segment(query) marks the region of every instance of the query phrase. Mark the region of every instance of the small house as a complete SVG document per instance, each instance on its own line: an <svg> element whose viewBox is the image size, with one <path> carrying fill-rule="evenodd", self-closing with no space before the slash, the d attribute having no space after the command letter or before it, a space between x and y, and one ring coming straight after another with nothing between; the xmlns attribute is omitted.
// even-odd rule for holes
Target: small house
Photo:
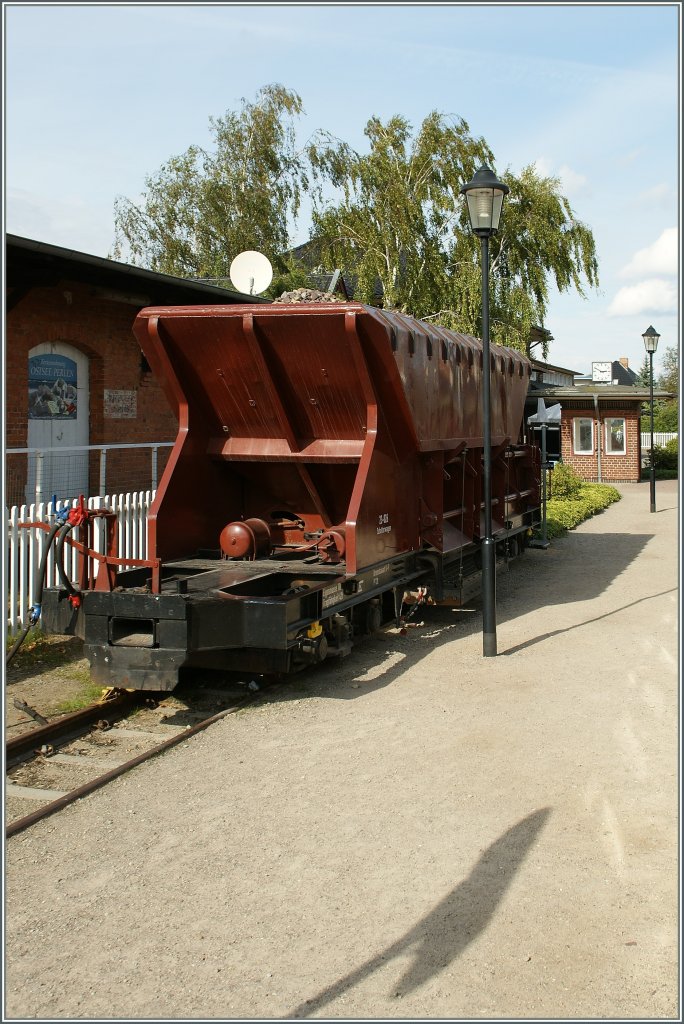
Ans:
<svg viewBox="0 0 684 1024"><path fill-rule="evenodd" d="M525 417L536 414L539 397L548 405L561 404L560 428L547 428L547 449L550 462L561 460L572 467L584 481L609 483L636 482L640 480L642 462L640 420L643 405L650 401L650 389L636 384L637 376L629 368L627 358L606 361L603 380L590 380L570 370L533 360ZM653 398L662 399L673 397L667 392L656 389ZM528 426L528 437L533 429Z"/></svg>

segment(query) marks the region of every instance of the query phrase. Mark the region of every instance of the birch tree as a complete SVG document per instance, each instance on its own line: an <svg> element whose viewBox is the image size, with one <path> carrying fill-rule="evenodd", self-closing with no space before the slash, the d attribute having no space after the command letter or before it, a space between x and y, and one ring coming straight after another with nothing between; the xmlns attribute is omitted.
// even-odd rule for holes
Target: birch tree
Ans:
<svg viewBox="0 0 684 1024"><path fill-rule="evenodd" d="M319 136L309 153L315 184L312 234L332 266L341 266L358 278L355 297L367 302L377 301L377 289L380 284L383 304L476 336L481 332L481 270L479 241L471 235L460 188L484 162L494 169L494 156L484 139L472 136L466 121L431 112L414 135L410 122L398 115L385 122L372 117L365 129L370 151L362 154L330 136ZM531 342L533 325L544 329L551 287L561 292L573 289L584 297L587 288L598 286L598 264L591 230L577 219L556 178L540 176L529 166L517 176L508 170L502 177L511 190L505 202L499 233L490 240L490 327L492 340L528 352L535 343L546 357L549 343L543 331ZM332 199L325 187L337 190Z"/></svg>
<svg viewBox="0 0 684 1024"><path fill-rule="evenodd" d="M213 146L210 150L193 144L181 155L172 157L155 173L145 178L145 190L138 202L121 196L115 202L115 242L112 256L163 273L184 277L227 278L233 257L243 250L255 249L264 253L281 271L285 268L289 221L297 216L302 190L307 186L306 161L296 147L295 128L297 117L304 112L298 94L274 83L261 88L253 103L242 99L240 109L209 120Z"/></svg>

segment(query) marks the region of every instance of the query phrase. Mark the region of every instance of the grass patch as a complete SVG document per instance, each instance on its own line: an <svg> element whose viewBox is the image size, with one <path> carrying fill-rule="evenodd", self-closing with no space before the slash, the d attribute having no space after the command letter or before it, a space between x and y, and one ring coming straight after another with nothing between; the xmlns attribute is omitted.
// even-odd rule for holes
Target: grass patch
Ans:
<svg viewBox="0 0 684 1024"><path fill-rule="evenodd" d="M82 642L79 638L72 636L45 635L38 626L30 629L11 662L12 668L27 668L34 667L42 669L48 669L68 660L82 656ZM5 657L9 653L19 637L20 633L12 636L6 636L5 643Z"/></svg>
<svg viewBox="0 0 684 1024"><path fill-rule="evenodd" d="M78 691L71 696L60 701L53 709L53 714L60 714L73 713L91 705L101 698L105 688L93 682L87 669L81 669L72 674L72 679L80 685Z"/></svg>

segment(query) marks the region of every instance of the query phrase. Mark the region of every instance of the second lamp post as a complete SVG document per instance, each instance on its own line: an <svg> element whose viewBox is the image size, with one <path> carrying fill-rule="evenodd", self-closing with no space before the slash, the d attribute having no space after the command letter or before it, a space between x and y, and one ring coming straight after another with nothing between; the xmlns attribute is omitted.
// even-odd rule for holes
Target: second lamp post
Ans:
<svg viewBox="0 0 684 1024"><path fill-rule="evenodd" d="M472 232L480 239L482 255L482 429L483 464L482 471L484 507L484 536L482 540L482 654L486 657L494 657L497 652L497 546L491 532L491 409L489 339L489 238L498 232L504 198L511 190L487 167L480 167L470 182L462 187L461 192L466 199Z"/></svg>
<svg viewBox="0 0 684 1024"><path fill-rule="evenodd" d="M656 351L660 336L651 325L642 336L650 362L650 513L656 512L656 493L654 447L654 405L653 382L653 356Z"/></svg>
<svg viewBox="0 0 684 1024"><path fill-rule="evenodd" d="M498 230L504 196L510 191L508 186L499 181L489 167L483 166L475 174L472 180L461 188L461 192L466 198L471 229L481 242L483 377L483 469L484 535L482 542L483 656L488 657L497 655L496 620L496 547L492 534L491 483L491 417L489 311L489 240Z"/></svg>

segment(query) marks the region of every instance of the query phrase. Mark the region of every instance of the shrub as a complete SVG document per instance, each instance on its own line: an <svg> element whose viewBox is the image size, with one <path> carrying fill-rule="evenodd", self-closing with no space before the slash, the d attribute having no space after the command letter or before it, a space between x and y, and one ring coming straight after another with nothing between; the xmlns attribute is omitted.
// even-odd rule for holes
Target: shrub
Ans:
<svg viewBox="0 0 684 1024"><path fill-rule="evenodd" d="M656 468L655 473L655 480L665 480L678 479L678 469L662 469ZM650 479L650 467L642 468L641 477L642 482Z"/></svg>
<svg viewBox="0 0 684 1024"><path fill-rule="evenodd" d="M664 446L654 445L653 451L654 459L654 463L656 470L677 470L678 466L678 439L673 439Z"/></svg>
<svg viewBox="0 0 684 1024"><path fill-rule="evenodd" d="M567 499L572 500L578 498L582 487L582 483L581 479L571 466L561 463L557 463L550 477L551 487L551 493L554 499Z"/></svg>
<svg viewBox="0 0 684 1024"><path fill-rule="evenodd" d="M582 485L582 495L588 497L592 496L596 501L600 503L600 510L606 507L610 504L620 500L621 495L618 489L611 485L600 483L586 483Z"/></svg>
<svg viewBox="0 0 684 1024"><path fill-rule="evenodd" d="M554 471L554 484L553 497L547 501L547 536L551 538L560 536L621 498L620 492L612 485L583 483L577 478L579 484L574 497L559 497L555 481L555 474L558 470L558 465ZM573 482L570 477L571 488L574 492Z"/></svg>

